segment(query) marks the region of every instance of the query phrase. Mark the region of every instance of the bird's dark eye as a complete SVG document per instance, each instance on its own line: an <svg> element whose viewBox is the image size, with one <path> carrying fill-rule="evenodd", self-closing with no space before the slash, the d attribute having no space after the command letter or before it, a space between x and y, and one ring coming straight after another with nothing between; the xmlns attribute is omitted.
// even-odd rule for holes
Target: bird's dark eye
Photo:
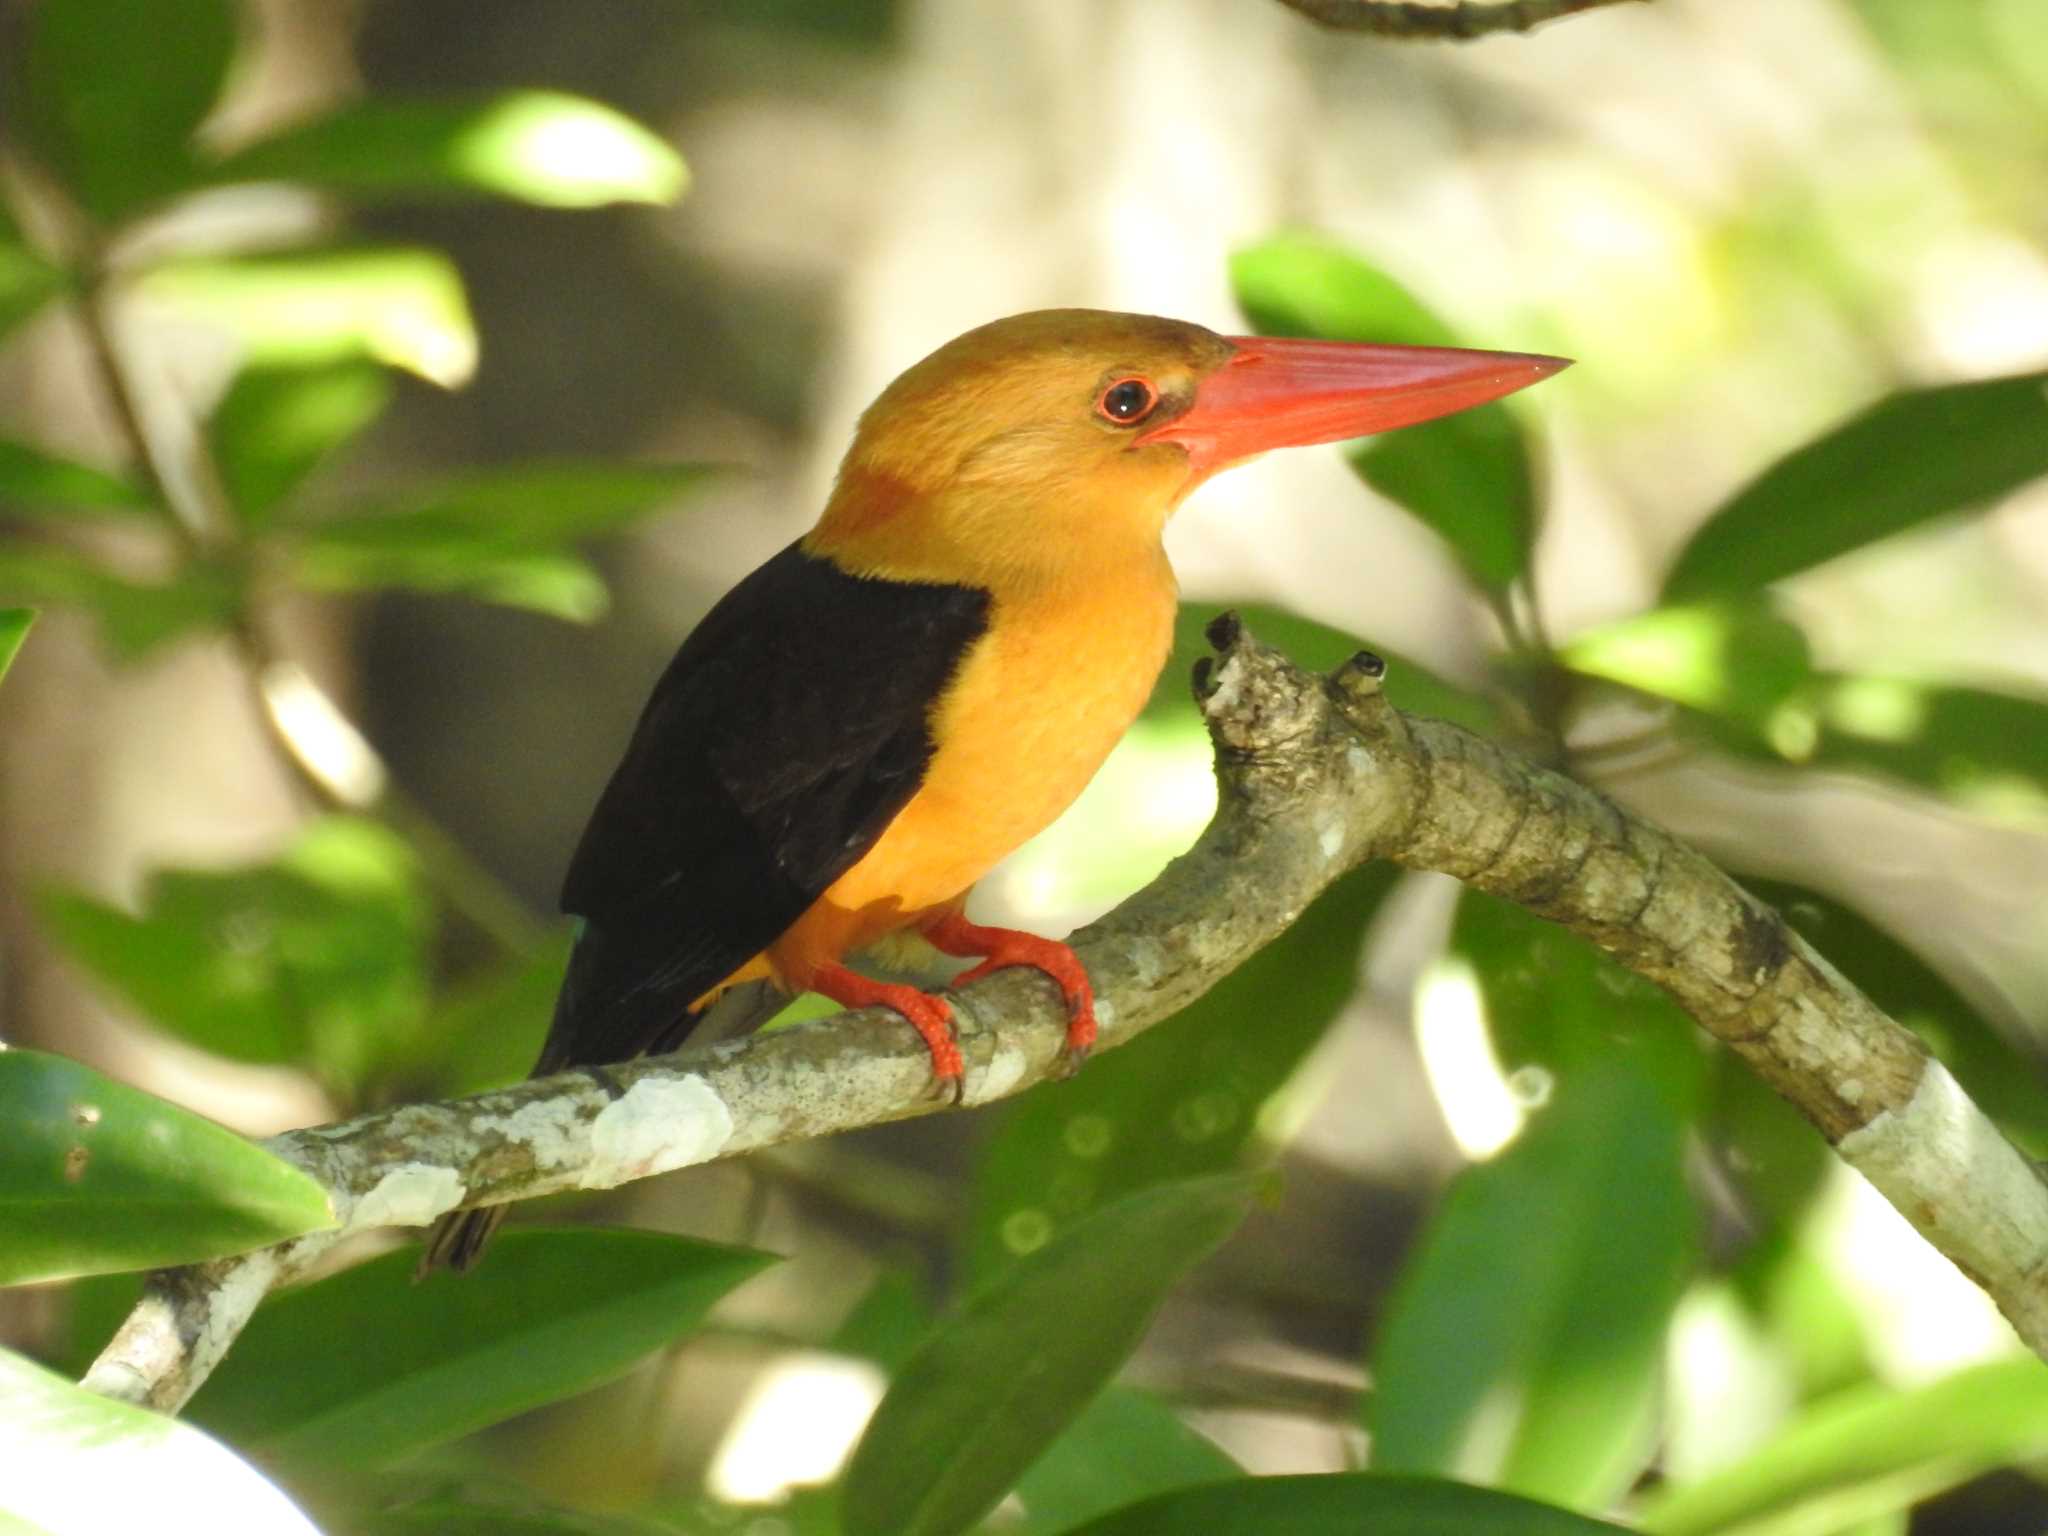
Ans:
<svg viewBox="0 0 2048 1536"><path fill-rule="evenodd" d="M1135 425L1151 413L1158 401L1158 394L1149 382L1139 378L1127 378L1112 383L1105 388L1097 403L1097 413L1114 424L1122 426Z"/></svg>

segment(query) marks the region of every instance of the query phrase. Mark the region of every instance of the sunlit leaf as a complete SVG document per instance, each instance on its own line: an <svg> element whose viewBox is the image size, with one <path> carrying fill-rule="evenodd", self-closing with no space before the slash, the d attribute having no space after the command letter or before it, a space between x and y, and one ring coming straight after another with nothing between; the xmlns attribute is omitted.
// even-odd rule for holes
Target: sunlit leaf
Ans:
<svg viewBox="0 0 2048 1536"><path fill-rule="evenodd" d="M238 1061L311 1066L350 1097L408 1038L424 1013L430 915L409 848L398 836L369 821L336 817L313 823L278 860L228 871L165 870L151 876L136 915L80 894L52 891L40 903L48 929L70 956L152 1021L189 1042Z"/></svg>
<svg viewBox="0 0 2048 1536"><path fill-rule="evenodd" d="M4 679L35 618L35 610L23 608L0 608L0 679Z"/></svg>
<svg viewBox="0 0 2048 1536"><path fill-rule="evenodd" d="M459 274L447 257L435 251L399 248L360 248L232 258L191 258L160 265L136 285L139 294L223 328L239 341L247 365L301 367L365 358L407 371L447 388L466 382L475 371L478 342Z"/></svg>
<svg viewBox="0 0 2048 1536"><path fill-rule="evenodd" d="M11 221L0 210L0 338L33 315L42 305L67 287L70 280L62 270L45 261L25 244Z"/></svg>
<svg viewBox="0 0 2048 1536"><path fill-rule="evenodd" d="M0 599L81 607L93 613L108 644L119 659L131 662L194 630L226 627L239 613L243 597L242 576L227 566L188 562L169 583L150 585L122 579L71 549L54 544L18 541L0 547Z"/></svg>
<svg viewBox="0 0 2048 1536"><path fill-rule="evenodd" d="M42 0L28 17L24 126L33 146L94 214L111 220L195 180L189 138L216 102L234 55L237 18L231 0Z"/></svg>
<svg viewBox="0 0 2048 1536"><path fill-rule="evenodd" d="M1836 967L1888 1014L1911 1029L1951 1071L1965 1090L2031 1157L2048 1157L2048 1077L2037 1057L2015 1045L1914 951L1847 905L1805 887L1744 876L1744 885L1777 908Z"/></svg>
<svg viewBox="0 0 2048 1536"><path fill-rule="evenodd" d="M416 1244L269 1300L192 1404L191 1418L276 1465L298 1470L354 1471L449 1439L608 1381L651 1352L694 1331L717 1299L774 1261L768 1255L631 1229L524 1230L505 1231L475 1273L413 1284Z"/></svg>
<svg viewBox="0 0 2048 1536"><path fill-rule="evenodd" d="M1808 644L1797 626L1757 603L1717 603L1661 608L1614 621L1577 634L1560 649L1560 660L1574 672L1611 681L1736 722L1758 739L1769 739L1792 719L1789 707L1811 676Z"/></svg>
<svg viewBox="0 0 2048 1536"><path fill-rule="evenodd" d="M1529 452L1514 418L1497 401L1425 424L1382 435L1352 452L1352 464L1375 489L1410 512L1446 541L1471 576L1483 586L1503 589L1525 571L1536 526L1536 502ZM1229 264L1238 302L1257 330L1270 334L1424 346L1461 345L1451 329L1387 273L1333 241L1298 234L1235 252Z"/></svg>
<svg viewBox="0 0 2048 1536"><path fill-rule="evenodd" d="M1504 1064L1545 1072L1547 1100L1507 1149L1457 1175L1401 1279L1372 1356L1375 1385L1368 1412L1376 1468L1453 1475L1585 1508L1604 1508L1640 1474L1650 1454L1666 1327L1693 1261L1698 1221L1681 1165L1688 1111L1703 1079L1698 1050L1674 1005L1581 944L1507 904L1467 895L1451 948L1479 980Z"/></svg>
<svg viewBox="0 0 2048 1536"><path fill-rule="evenodd" d="M475 102L362 100L250 146L218 165L214 174L222 180L293 179L368 194L491 194L547 206L588 207L617 202L669 203L681 195L687 179L682 160L664 141L622 114L591 100L554 92L518 91Z"/></svg>
<svg viewBox="0 0 2048 1536"><path fill-rule="evenodd" d="M297 537L297 568L304 583L329 590L370 590L385 587L463 595L584 623L602 613L608 597L600 576L567 547L574 540L611 534L670 504L676 497L701 484L709 472L702 466L543 462L481 472L420 489L399 501L363 506L304 529Z"/></svg>
<svg viewBox="0 0 2048 1536"><path fill-rule="evenodd" d="M257 530L269 522L277 505L328 456L376 419L389 401L392 386L382 367L364 360L349 359L314 367L250 367L240 372L212 415L207 428L225 492L244 526Z"/></svg>
<svg viewBox="0 0 2048 1536"><path fill-rule="evenodd" d="M1357 988L1359 955L1366 930L1399 873L1391 865L1375 864L1340 879L1290 929L1176 1017L1170 1028L1151 1031L1072 1078L1018 1101L981 1157L964 1249L965 1270L984 1281L1134 1190L1239 1166L1270 1137L1260 1113L1334 1021Z"/></svg>
<svg viewBox="0 0 2048 1536"><path fill-rule="evenodd" d="M1385 692L1394 705L1409 713L1450 721L1482 734L1498 735L1502 729L1501 711L1490 697L1448 682L1415 661L1364 638L1353 636L1275 606L1258 603L1183 603L1177 615L1174 652L1155 692L1150 708L1189 705L1189 673L1196 659L1215 652L1204 634L1209 624L1225 610L1236 612L1254 636L1282 651L1299 665L1311 671L1329 672L1362 649L1370 649L1387 663Z"/></svg>
<svg viewBox="0 0 2048 1536"><path fill-rule="evenodd" d="M0 1050L0 1192L0 1284L186 1263L246 1250L334 1225L325 1193L308 1176L225 1128L63 1057L25 1050Z"/></svg>
<svg viewBox="0 0 2048 1536"><path fill-rule="evenodd" d="M264 1477L215 1440L178 1420L89 1392L8 1351L0 1350L0 1439L7 1447L7 1476L0 1479L0 1531L25 1536L105 1536L111 1532L148 1531L166 1536L211 1536L222 1531L244 1536L319 1536L313 1525Z"/></svg>
<svg viewBox="0 0 2048 1536"><path fill-rule="evenodd" d="M1111 1379L1179 1277L1224 1240L1242 1222L1258 1184L1252 1176L1228 1175L1148 1189L1094 1214L979 1289L904 1363L857 1448L843 1480L842 1519L848 1536L946 1536L965 1530L989 1510Z"/></svg>
<svg viewBox="0 0 2048 1536"><path fill-rule="evenodd" d="M302 548L296 570L301 583L314 589L339 592L404 589L431 595L464 596L506 607L523 609L574 623L589 623L603 616L609 606L609 592L600 574L579 555L552 550L495 550L436 540L411 548L394 545L349 547L346 543L317 540Z"/></svg>
<svg viewBox="0 0 2048 1536"><path fill-rule="evenodd" d="M1774 1434L1765 1448L1699 1481L1661 1488L1648 1497L1638 1517L1643 1528L1660 1536L1706 1536L1717 1531L1752 1536L1827 1536L1863 1520L1890 1514L1996 1468L2037 1461L2048 1454L2048 1367L2031 1357L1975 1365L1925 1387L1902 1392L1874 1385L1838 1393Z"/></svg>
<svg viewBox="0 0 2048 1536"><path fill-rule="evenodd" d="M543 460L496 467L453 477L359 506L321 522L311 535L324 546L409 548L433 539L489 541L494 547L542 547L609 535L672 505L680 497L702 487L714 471L696 463L651 464L601 461Z"/></svg>
<svg viewBox="0 0 2048 1536"><path fill-rule="evenodd" d="M48 453L27 443L0 439L0 517L21 517L53 512L147 513L153 509L149 496L131 480Z"/></svg>
<svg viewBox="0 0 2048 1536"><path fill-rule="evenodd" d="M1077 1415L1050 1448L1018 1481L1016 1492L1024 1508L1024 1519L1013 1528L1021 1536L1056 1536L1089 1519L1158 1494L1241 1475L1241 1469L1211 1441L1191 1428L1165 1404L1145 1392L1113 1384Z"/></svg>
<svg viewBox="0 0 2048 1536"><path fill-rule="evenodd" d="M1985 505L2048 473L2048 373L1907 391L1892 396L1778 461L1710 516L1682 550L1665 580L1664 601L1681 604L1756 589L1936 517Z"/></svg>
<svg viewBox="0 0 2048 1536"><path fill-rule="evenodd" d="M1889 677L1821 674L1810 691L1817 728L1806 763L1880 774L1959 799L1974 808L1996 809L2008 787L2022 783L2038 793L2048 789L2048 699L2019 692Z"/></svg>
<svg viewBox="0 0 2048 1536"><path fill-rule="evenodd" d="M1512 1495L1433 1479L1365 1473L1246 1478L1167 1494L1115 1512L1068 1532L1068 1536L1313 1536L1578 1536L1614 1536L1621 1528Z"/></svg>

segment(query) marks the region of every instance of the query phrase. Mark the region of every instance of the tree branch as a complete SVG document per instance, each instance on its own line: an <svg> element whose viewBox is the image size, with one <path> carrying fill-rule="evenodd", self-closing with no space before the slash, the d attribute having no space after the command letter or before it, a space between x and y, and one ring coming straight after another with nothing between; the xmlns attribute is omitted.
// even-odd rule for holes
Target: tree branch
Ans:
<svg viewBox="0 0 2048 1536"><path fill-rule="evenodd" d="M1876 1009L1781 919L1691 849L1587 788L1454 726L1401 715L1379 692L1380 662L1365 652L1327 679L1307 675L1225 618L1210 629L1221 656L1196 667L1196 692L1216 746L1220 809L1198 843L1145 889L1072 940L1096 984L1103 1048L1112 1048L1179 1010L1285 929L1333 879L1370 858L1448 873L1565 925L1665 989L1799 1109L1938 1248L1988 1291L2036 1353L2048 1353L2048 1187L1905 1029ZM595 1072L574 1072L455 1102L406 1105L266 1143L332 1191L341 1227L256 1254L160 1274L85 1381L97 1391L172 1411L198 1388L269 1287L299 1272L343 1235L382 1225L425 1225L453 1207L614 1185L696 1163L935 1110L925 1049L891 1012L868 1010ZM958 1004L970 1104L1006 1097L1058 1072L1066 1016L1051 983L1015 969L966 988Z"/></svg>
<svg viewBox="0 0 2048 1536"><path fill-rule="evenodd" d="M1282 4L1330 30L1362 33L1400 40L1467 40L1499 32L1525 32L1556 19L1620 3L1628 0L1452 0L1448 3L1431 3L1427 0L1279 0Z"/></svg>

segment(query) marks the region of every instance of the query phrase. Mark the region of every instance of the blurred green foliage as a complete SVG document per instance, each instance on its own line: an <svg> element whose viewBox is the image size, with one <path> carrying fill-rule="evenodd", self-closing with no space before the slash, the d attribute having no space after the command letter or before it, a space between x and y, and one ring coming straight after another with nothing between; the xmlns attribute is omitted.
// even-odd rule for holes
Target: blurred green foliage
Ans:
<svg viewBox="0 0 2048 1536"><path fill-rule="evenodd" d="M1818 1140L1646 985L1519 910L1464 896L1431 967L1466 990L1526 1129L1452 1177L1399 1272L1363 1357L1372 1387L1341 1416L1369 1431L1370 1472L1250 1477L1163 1393L1117 1380L1162 1300L1239 1226L1315 1083L1302 1067L1347 1013L1382 916L1412 890L1372 868L1344 878L1292 931L1170 1025L998 1114L947 1242L966 1299L933 1315L907 1270L887 1269L852 1316L787 1341L874 1363L891 1383L844 1477L772 1516L797 1536L927 1533L1596 1533L1609 1515L1671 1536L1902 1531L1916 1502L2048 1452L2048 1388L2036 1361L1993 1362L1911 1389L1879 1376L1871 1333L1819 1256L1830 1159ZM39 217L0 204L0 334L60 306L91 322L110 298L133 299L227 337L235 368L194 434L204 473L174 495L146 452L120 469L0 440L0 600L83 610L123 662L199 636L226 641L260 678L264 621L287 593L414 591L587 622L605 612L606 582L584 551L702 487L702 465L541 460L343 497L331 473L402 395L397 375L452 389L474 374L480 346L460 268L443 252L325 222L287 247L123 241L155 217L228 189L282 182L365 206L492 197L549 210L674 200L688 176L661 136L601 102L544 90L346 104L223 152L202 128L249 61L249 18L230 0L39 0L9 87L9 135ZM1622 706L1660 750L1878 777L1953 813L2037 811L2048 793L2048 701L2023 687L1818 666L1787 586L1884 538L1972 516L2048 472L2048 378L2026 374L1892 391L1779 459L1699 519L1644 608L1570 635L1547 634L1529 576L1546 529L1544 455L1520 405L1492 405L1350 449L1360 485L1434 533L1499 630L1456 677L1388 652L1390 697L1591 776L1600 765L1586 722ZM598 1510L529 1492L472 1432L583 1391L682 1341L715 1336L710 1310L768 1257L639 1231L511 1231L477 1276L411 1286L412 1250L386 1253L271 1299L193 1406L194 1419L286 1481L333 1531L633 1533L732 1530L753 1518L692 1486ZM485 1087L523 1072L546 1023L568 940L481 907L460 855L388 795L368 792L270 858L232 869L161 869L131 904L60 888L37 893L44 930L96 984L166 1036L225 1060L308 1073L342 1109ZM228 1254L327 1225L327 1200L307 1178L243 1138L59 1056L0 1051L0 1283L75 1277L70 1356L87 1360L135 1294L134 1270ZM33 1431L37 1478L0 1478L0 1527L92 1531L76 1490L178 1476L234 1530L303 1529L263 1478L200 1433L82 1393L17 1357L0 1353L0 1441ZM1993 152L1966 161L1987 197L2025 213L2013 164L2048 162L2048 29L2014 25L2025 0L1973 5L1860 0L1854 11L1912 87ZM2038 1052L1844 895L1755 881L1831 961L1915 1031L2030 1154L2048 1149L2048 1096ZM1455 329L1359 250L1297 231L1240 250L1228 273L1249 322L1272 333L1449 345ZM1674 1403L1691 1308L1731 1313L1779 1382L1750 1446L1702 1469L1685 1461ZM1720 256L1868 279L1793 189L1774 188L1729 217ZM720 6L732 27L795 26L867 48L891 35L887 5ZM1215 605L1190 605L1149 722L1163 753L1200 743L1182 679ZM1238 604L1253 629L1313 667L1335 667L1365 642L1274 605ZM0 675L28 635L30 610L0 606ZM491 939L483 959L450 940L457 917ZM1091 855L1113 878L1134 856L1113 846ZM149 545L117 556L87 526Z"/></svg>

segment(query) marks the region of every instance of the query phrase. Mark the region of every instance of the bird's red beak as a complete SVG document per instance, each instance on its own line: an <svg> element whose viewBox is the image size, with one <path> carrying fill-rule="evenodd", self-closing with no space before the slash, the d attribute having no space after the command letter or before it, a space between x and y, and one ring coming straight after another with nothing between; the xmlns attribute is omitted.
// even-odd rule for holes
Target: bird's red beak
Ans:
<svg viewBox="0 0 2048 1536"><path fill-rule="evenodd" d="M1570 366L1567 359L1534 354L1261 337L1231 337L1234 355L1200 382L1193 406L1175 419L1142 435L1139 441L1179 443L1198 478L1269 450L1349 439L1426 421L1500 398Z"/></svg>

